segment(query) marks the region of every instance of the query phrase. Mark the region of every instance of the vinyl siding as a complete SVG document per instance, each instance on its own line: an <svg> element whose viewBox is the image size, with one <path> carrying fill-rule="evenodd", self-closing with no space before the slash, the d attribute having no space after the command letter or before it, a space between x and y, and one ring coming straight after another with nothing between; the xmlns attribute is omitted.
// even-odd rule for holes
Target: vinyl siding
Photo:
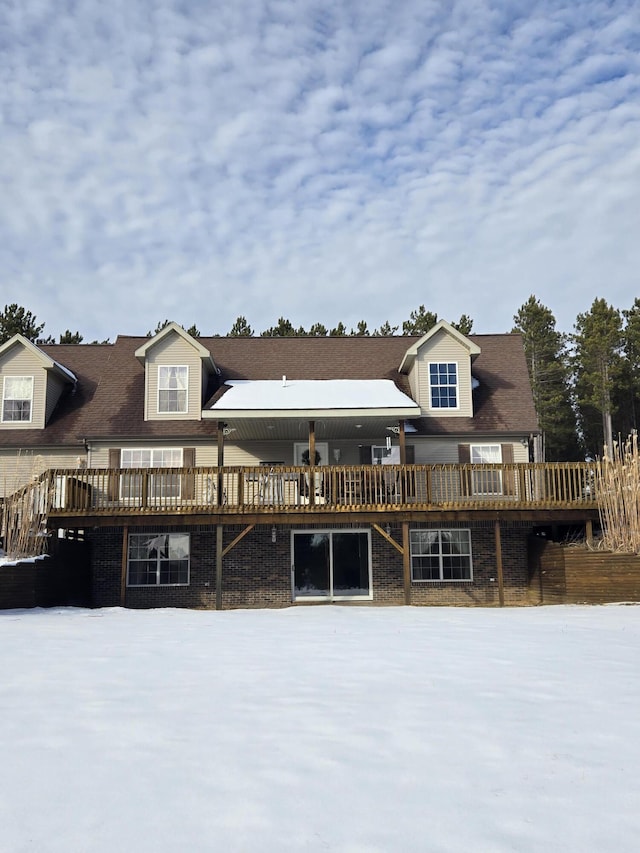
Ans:
<svg viewBox="0 0 640 853"><path fill-rule="evenodd" d="M152 448L156 449L174 447L195 447L195 467L212 467L216 465L217 459L217 447L213 444L198 446L195 442L188 440L182 442L157 440L152 442L142 440L122 441L114 440L109 443L92 444L89 455L88 467L98 469L110 467L109 462L109 450L114 447L119 449L142 448Z"/></svg>
<svg viewBox="0 0 640 853"><path fill-rule="evenodd" d="M202 409L202 362L200 356L188 342L176 334L169 334L148 350L146 365L146 387L145 420L200 420ZM182 366L188 366L188 392L187 402L188 410L184 413L170 413L166 414L158 412L158 369L159 365Z"/></svg>
<svg viewBox="0 0 640 853"><path fill-rule="evenodd" d="M528 462L528 447L524 447L519 441L511 442L501 437L476 435L469 436L467 435L443 439L437 438L421 439L415 439L411 442L415 445L415 464L455 464L459 463L458 450L458 444L489 445L512 444L514 462L519 463Z"/></svg>
<svg viewBox="0 0 640 853"><path fill-rule="evenodd" d="M46 404L45 417L47 424L51 416L66 385L66 384L63 380L49 372L46 390Z"/></svg>
<svg viewBox="0 0 640 853"><path fill-rule="evenodd" d="M417 401L421 408L423 416L454 417L473 417L473 411L471 384L471 360L468 351L447 333L443 332L425 343L421 348L416 358L411 372L415 386ZM431 409L429 366L431 362L455 362L458 367L458 409Z"/></svg>
<svg viewBox="0 0 640 853"><path fill-rule="evenodd" d="M29 482L36 476L48 469L52 468L77 469L79 460L84 460L85 455L80 445L77 450L67 448L59 450L48 448L40 452L36 450L27 452L23 451L18 453L13 450L0 450L0 492L3 496L11 494L17 489Z"/></svg>
<svg viewBox="0 0 640 853"><path fill-rule="evenodd" d="M21 345L17 345L10 348L4 355L0 364L0 419L2 412L1 408L4 397L4 376L33 376L33 395L31 421L27 422L0 422L0 427L15 429L42 429L45 425L47 372L39 361Z"/></svg>

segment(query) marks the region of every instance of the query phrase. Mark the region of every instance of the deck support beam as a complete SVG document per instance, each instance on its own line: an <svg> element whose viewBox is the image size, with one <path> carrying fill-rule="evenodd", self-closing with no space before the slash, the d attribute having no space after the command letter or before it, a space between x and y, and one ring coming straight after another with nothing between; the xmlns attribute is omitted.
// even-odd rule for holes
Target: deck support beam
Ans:
<svg viewBox="0 0 640 853"><path fill-rule="evenodd" d="M227 545L222 552L222 557L226 556L255 526L255 524L250 524L234 538L232 542Z"/></svg>
<svg viewBox="0 0 640 853"><path fill-rule="evenodd" d="M222 569L223 547L223 525L216 525L216 610L222 610Z"/></svg>
<svg viewBox="0 0 640 853"><path fill-rule="evenodd" d="M121 608L125 606L126 596L127 567L128 565L128 544L129 530L128 525L123 525L122 542L122 551L121 574L120 603Z"/></svg>
<svg viewBox="0 0 640 853"><path fill-rule="evenodd" d="M378 524L374 522L372 523L372 527L388 542L401 554L404 555L404 547L401 545L389 534Z"/></svg>
<svg viewBox="0 0 640 853"><path fill-rule="evenodd" d="M218 469L216 503L220 507L224 502L224 477L222 470L224 463L224 432L226 424L220 420L217 424L217 465Z"/></svg>
<svg viewBox="0 0 640 853"><path fill-rule="evenodd" d="M499 606L503 607L505 602L504 597L504 582L502 556L501 537L500 520L495 520L494 525L495 548L496 554L496 566L498 586Z"/></svg>
<svg viewBox="0 0 640 853"><path fill-rule="evenodd" d="M402 525L403 555L403 580L405 605L411 605L411 574L410 549L409 524L405 521Z"/></svg>

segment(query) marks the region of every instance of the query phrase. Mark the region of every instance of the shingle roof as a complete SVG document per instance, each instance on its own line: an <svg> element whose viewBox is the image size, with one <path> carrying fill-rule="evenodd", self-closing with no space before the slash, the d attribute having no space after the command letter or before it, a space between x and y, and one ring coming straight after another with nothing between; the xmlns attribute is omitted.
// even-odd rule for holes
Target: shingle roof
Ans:
<svg viewBox="0 0 640 853"><path fill-rule="evenodd" d="M77 389L65 391L45 430L0 430L0 447L28 447L76 444L84 438L213 438L216 434L216 420L188 421L144 421L144 368L133 354L148 338L121 336L111 345L43 345L42 350L78 377ZM405 352L419 337L349 337L327 338L198 338L210 352L221 373L209 393L208 405L224 391L223 381L235 379L280 379L284 375L291 379L391 379L405 394L410 394L408 379L397 371ZM419 433L427 435L455 435L476 432L532 433L538 430L521 337L514 334L468 336L482 348L473 365L473 374L480 383L474 394L474 418L424 418L413 421Z"/></svg>

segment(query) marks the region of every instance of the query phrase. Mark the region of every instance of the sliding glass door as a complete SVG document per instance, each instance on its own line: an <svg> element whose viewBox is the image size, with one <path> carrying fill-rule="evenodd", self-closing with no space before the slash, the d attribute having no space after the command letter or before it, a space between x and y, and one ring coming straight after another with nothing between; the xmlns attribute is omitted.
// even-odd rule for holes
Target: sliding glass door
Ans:
<svg viewBox="0 0 640 853"><path fill-rule="evenodd" d="M358 530L323 530L319 531L297 531L292 533L292 584L294 600L358 600L371 598L371 578L370 535L368 531Z"/></svg>

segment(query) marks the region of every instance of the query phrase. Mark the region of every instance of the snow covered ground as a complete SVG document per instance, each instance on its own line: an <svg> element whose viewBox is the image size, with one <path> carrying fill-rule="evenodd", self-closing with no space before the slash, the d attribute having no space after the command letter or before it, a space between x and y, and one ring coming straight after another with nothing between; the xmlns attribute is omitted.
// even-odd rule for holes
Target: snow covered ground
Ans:
<svg viewBox="0 0 640 853"><path fill-rule="evenodd" d="M512 609L358 608L332 606L274 611L193 612L60 609L0 612L0 851L106 853L339 851L343 853L549 851L637 851L640 847L640 607L627 606Z"/></svg>

